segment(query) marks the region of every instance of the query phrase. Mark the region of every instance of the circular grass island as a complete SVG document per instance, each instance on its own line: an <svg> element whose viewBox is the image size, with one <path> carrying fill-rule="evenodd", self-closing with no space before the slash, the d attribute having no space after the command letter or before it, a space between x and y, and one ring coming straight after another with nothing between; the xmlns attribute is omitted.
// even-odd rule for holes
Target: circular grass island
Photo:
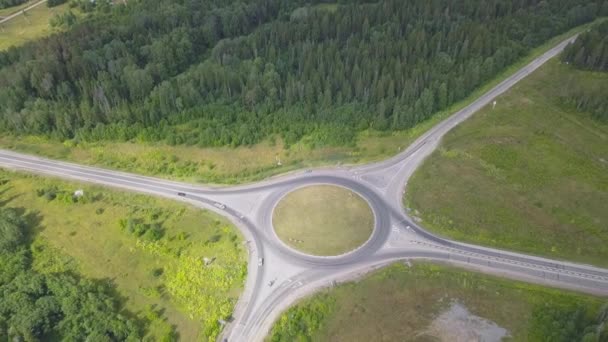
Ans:
<svg viewBox="0 0 608 342"><path fill-rule="evenodd" d="M281 241L292 248L304 253L319 256L336 256L352 251L367 241L373 232L374 224L374 215L368 203L359 195L342 187L329 185L316 185L304 187L293 191L282 198L274 209L272 221L275 232Z"/></svg>

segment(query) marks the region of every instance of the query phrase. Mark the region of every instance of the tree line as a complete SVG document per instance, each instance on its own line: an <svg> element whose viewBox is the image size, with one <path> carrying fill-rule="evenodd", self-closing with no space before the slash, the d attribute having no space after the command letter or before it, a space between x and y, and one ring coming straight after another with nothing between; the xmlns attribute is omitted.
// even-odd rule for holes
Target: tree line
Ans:
<svg viewBox="0 0 608 342"><path fill-rule="evenodd" d="M580 69L600 71L608 71L608 21L604 21L590 30L579 35L577 39L566 48L562 55L562 61L570 63Z"/></svg>
<svg viewBox="0 0 608 342"><path fill-rule="evenodd" d="M574 43L570 44L564 51L561 57L562 62L568 63L579 69L593 71L604 72L608 72L608 21L604 21L588 31L581 34ZM608 92L605 88L589 86L577 80L570 80L567 87L564 87L565 94L562 94L562 99L567 103L582 111L589 112L593 118L606 122L608 122Z"/></svg>
<svg viewBox="0 0 608 342"><path fill-rule="evenodd" d="M383 0L373 3L343 0L332 9L302 0L196 1L145 0L124 5L97 6L90 18L73 26L68 32L0 54L0 131L22 134L40 134L59 139L164 141L170 144L196 144L202 146L249 145L273 135L280 135L288 145L307 137L316 144L340 145L353 143L357 132L367 129L386 131L407 129L463 98L535 47L557 34L608 13L608 1L560 0L543 1L529 0L456 0L413 1Z"/></svg>
<svg viewBox="0 0 608 342"><path fill-rule="evenodd" d="M58 273L42 274L32 269L32 259L30 245L28 220L23 215L21 210L13 208L0 208L0 341L36 341L54 339L77 341L136 341L141 339L136 323L121 314L120 307L112 294L112 288L105 282L86 279L67 273Z"/></svg>

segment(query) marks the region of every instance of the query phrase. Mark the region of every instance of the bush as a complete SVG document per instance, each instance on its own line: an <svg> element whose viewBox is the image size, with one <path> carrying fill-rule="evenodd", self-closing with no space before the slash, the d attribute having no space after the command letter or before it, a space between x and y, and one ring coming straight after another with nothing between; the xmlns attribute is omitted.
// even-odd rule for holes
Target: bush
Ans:
<svg viewBox="0 0 608 342"><path fill-rule="evenodd" d="M143 236L146 239L150 241L157 241L161 239L164 235L164 230L161 226L161 225L157 223L150 225L146 225L148 226Z"/></svg>
<svg viewBox="0 0 608 342"><path fill-rule="evenodd" d="M58 189L55 187L49 187L47 188L38 189L37 188L36 193L38 197L42 197L48 201L50 202L50 201L54 200L57 196Z"/></svg>
<svg viewBox="0 0 608 342"><path fill-rule="evenodd" d="M149 241L157 241L161 239L164 235L164 230L161 224L157 222L153 223L147 223L141 219L132 217L127 219L122 219L118 222L121 229L137 237L142 237Z"/></svg>
<svg viewBox="0 0 608 342"><path fill-rule="evenodd" d="M163 268L155 268L152 272L152 276L156 278L160 277L164 272Z"/></svg>
<svg viewBox="0 0 608 342"><path fill-rule="evenodd" d="M71 11L67 11L67 12L53 16L50 20L50 25L53 27L63 27L68 28L72 26L76 23L77 19L76 15Z"/></svg>

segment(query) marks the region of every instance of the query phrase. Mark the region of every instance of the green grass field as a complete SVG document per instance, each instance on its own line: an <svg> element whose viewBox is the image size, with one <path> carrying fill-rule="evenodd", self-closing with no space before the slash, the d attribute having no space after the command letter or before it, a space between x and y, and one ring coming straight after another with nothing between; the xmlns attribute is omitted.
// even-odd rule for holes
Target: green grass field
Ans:
<svg viewBox="0 0 608 342"><path fill-rule="evenodd" d="M66 182L0 170L0 206L26 208L39 222L33 246L35 268L42 272L58 272L71 271L96 279L108 279L114 283L128 310L147 326L146 336L147 340L163 340L176 334L184 341L204 340L217 334L218 326L217 319L229 316L244 284L246 273L246 251L242 245L239 233L225 220L214 214L183 204L142 195L121 192L101 187ZM76 189L84 189L85 196L74 204L71 195ZM204 265L203 258L215 259L209 266Z"/></svg>
<svg viewBox="0 0 608 342"><path fill-rule="evenodd" d="M286 311L275 323L268 340L277 341L438 341L438 336L430 327L435 318L453 303L459 303L468 309L470 313L494 322L508 331L510 341L574 341L576 335L569 328L583 326L594 321L604 300L598 298L543 287L443 266L415 262L411 268L400 264L394 264L367 277L360 281L342 284L305 299ZM458 327L449 331L451 337L442 340L451 340L460 333Z"/></svg>
<svg viewBox="0 0 608 342"><path fill-rule="evenodd" d="M355 193L344 188L326 185L310 186L298 189L286 195L278 204L274 210L273 217L273 226L278 237L286 244L296 249L309 254L329 256L339 255L352 250L363 244L371 235L374 224L374 218L372 210L364 199Z"/></svg>
<svg viewBox="0 0 608 342"><path fill-rule="evenodd" d="M44 4L40 5L29 11L3 24L0 24L0 35L2 38L0 41L0 50L4 50L12 46L16 46L21 45L29 41L47 36L56 31L50 26L49 21L54 15L63 13L69 9L67 2L66 4L50 8Z"/></svg>
<svg viewBox="0 0 608 342"><path fill-rule="evenodd" d="M577 71L554 59L498 99L496 109L488 106L446 135L440 147L416 172L408 184L405 205L413 210L412 215L422 217L424 226L442 235L459 240L608 267L608 152L608 124L595 121L573 108L563 105L559 98L563 88L572 80L590 87L608 88L608 74Z"/></svg>

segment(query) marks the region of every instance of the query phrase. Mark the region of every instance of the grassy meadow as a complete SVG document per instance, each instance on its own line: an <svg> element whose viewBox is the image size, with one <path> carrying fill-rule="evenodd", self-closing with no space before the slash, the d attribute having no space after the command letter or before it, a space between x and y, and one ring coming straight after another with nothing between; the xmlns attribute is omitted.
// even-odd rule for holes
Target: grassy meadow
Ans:
<svg viewBox="0 0 608 342"><path fill-rule="evenodd" d="M177 337L185 341L214 339L220 329L217 320L229 317L243 287L246 275L246 251L239 233L227 221L212 213L180 203L137 194L126 193L101 187L68 182L0 170L0 206L23 208L38 219L33 245L34 268L42 272L72 272L96 279L106 279L114 284L126 310L135 315L145 328L147 340L171 340ZM84 197L75 199L73 193L80 188L84 190ZM205 266L204 257L214 261Z"/></svg>
<svg viewBox="0 0 608 342"><path fill-rule="evenodd" d="M430 328L434 320L453 303L458 303L467 308L470 313L490 321L507 330L509 341L571 341L583 334L586 326L593 324L605 300L598 298L524 283L439 265L416 263L409 267L397 263L370 275L360 281L345 283L306 298L289 309L275 323L268 340L277 342L290 340L307 341L438 341L437 337ZM453 337L459 332L452 330Z"/></svg>
<svg viewBox="0 0 608 342"><path fill-rule="evenodd" d="M364 199L352 191L336 186L320 185L318 186L310 186L298 189L286 195L278 204L274 210L273 219L273 226L278 237L286 244L296 249L309 254L329 256L339 255L350 251L358 247L368 240L374 227L374 218L372 210Z"/></svg>
<svg viewBox="0 0 608 342"><path fill-rule="evenodd" d="M495 110L488 106L446 135L440 147L416 172L408 184L404 205L412 210L412 215L420 217L424 226L435 232L454 239L562 259L608 267L608 145L608 123L595 121L586 114L564 104L560 97L562 87L572 82L608 89L608 74L578 71L554 59L499 98Z"/></svg>
<svg viewBox="0 0 608 342"><path fill-rule="evenodd" d="M0 51L13 46L21 45L29 41L44 37L50 35L56 30L51 27L49 23L50 19L59 14L66 12L69 8L67 3L58 6L50 8L44 3L0 25Z"/></svg>

